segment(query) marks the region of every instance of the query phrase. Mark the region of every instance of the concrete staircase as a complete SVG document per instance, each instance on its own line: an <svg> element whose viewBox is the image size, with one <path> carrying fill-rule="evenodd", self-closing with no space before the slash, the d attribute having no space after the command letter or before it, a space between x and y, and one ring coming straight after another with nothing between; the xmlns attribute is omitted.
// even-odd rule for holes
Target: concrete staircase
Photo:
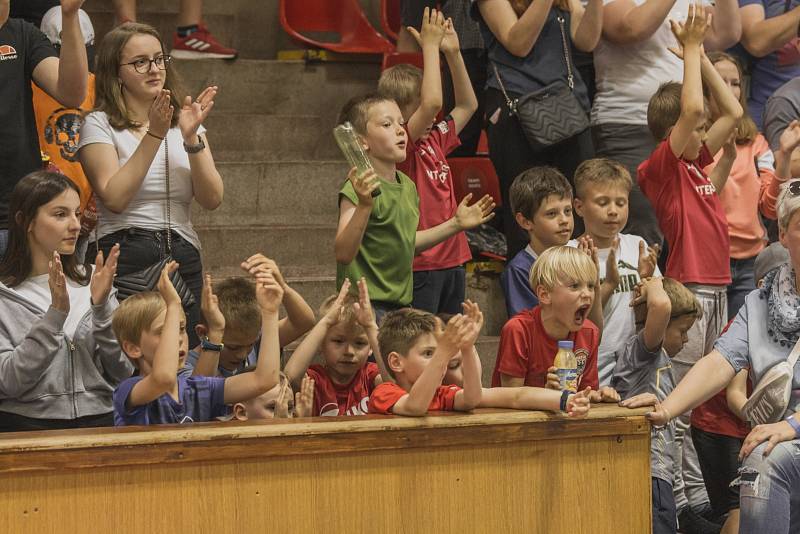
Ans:
<svg viewBox="0 0 800 534"><path fill-rule="evenodd" d="M207 120L208 140L225 183L225 199L221 207L211 213L194 205L192 217L203 244L204 266L218 277L239 275L238 263L257 251L274 258L293 287L315 308L335 289L335 265L333 247L337 217L337 194L347 170L331 134L340 107L352 96L374 90L379 73L378 59L373 63L314 63L275 61L276 47L291 48L278 24L277 1L259 2L232 0L225 2L206 2L205 18L222 43L240 48L242 58L235 61L174 61L187 93L195 95L209 84L221 87L214 110ZM468 277L468 297L480 303L486 316L485 336L479 341L486 385L493 370L499 331L506 319L502 295L496 278ZM175 24L177 0L139 0L139 19L154 24L164 36L170 36ZM108 1L88 0L85 7L92 17L99 39L112 25L113 15Z"/></svg>

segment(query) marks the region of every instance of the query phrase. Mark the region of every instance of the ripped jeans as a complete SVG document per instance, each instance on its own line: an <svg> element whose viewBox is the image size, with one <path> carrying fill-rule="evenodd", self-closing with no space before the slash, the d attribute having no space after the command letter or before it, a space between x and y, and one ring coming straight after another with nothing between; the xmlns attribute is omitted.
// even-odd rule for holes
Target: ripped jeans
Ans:
<svg viewBox="0 0 800 534"><path fill-rule="evenodd" d="M792 534L800 532L800 438L790 441L780 443L774 448L768 457L764 458L763 453L766 444L759 445L746 459L739 471L739 477L733 482L740 485L740 534Z"/></svg>

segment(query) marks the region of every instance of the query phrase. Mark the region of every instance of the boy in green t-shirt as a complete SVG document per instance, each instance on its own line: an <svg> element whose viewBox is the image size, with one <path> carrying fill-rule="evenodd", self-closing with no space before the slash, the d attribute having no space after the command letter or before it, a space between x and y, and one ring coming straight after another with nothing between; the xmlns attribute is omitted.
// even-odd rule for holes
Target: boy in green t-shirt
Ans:
<svg viewBox="0 0 800 534"><path fill-rule="evenodd" d="M387 311L411 305L413 289L412 261L414 255L443 241L458 232L476 227L492 218L495 205L490 197L485 197L471 206L467 206L468 196L460 204L453 218L437 226L423 231L417 231L419 216L419 201L415 185L407 176L396 169L396 164L405 160L407 137L401 111L393 100L375 95L369 95L349 100L340 114L340 123L351 122L374 169L360 174L353 167L339 193L339 219L335 243L335 254L337 262L337 288L341 287L344 279L349 278L354 286L361 277L365 278L370 289L370 297L378 319ZM381 194L374 198L371 193L379 188Z"/></svg>

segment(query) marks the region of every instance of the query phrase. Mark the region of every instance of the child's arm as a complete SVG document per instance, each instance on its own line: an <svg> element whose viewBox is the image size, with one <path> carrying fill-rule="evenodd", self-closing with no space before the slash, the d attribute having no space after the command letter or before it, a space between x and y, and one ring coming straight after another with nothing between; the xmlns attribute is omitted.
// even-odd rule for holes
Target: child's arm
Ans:
<svg viewBox="0 0 800 534"><path fill-rule="evenodd" d="M747 400L747 389L748 369L741 369L734 377L726 389L726 399L729 409L740 419L744 421L745 419L742 413L742 409Z"/></svg>
<svg viewBox="0 0 800 534"><path fill-rule="evenodd" d="M279 321L279 341L281 348L286 346L310 330L315 324L315 316L313 311L301 295L287 284L276 262L260 253L250 257L241 264L242 269L253 275L260 270L270 269L273 275L284 291L282 303L287 316Z"/></svg>
<svg viewBox="0 0 800 534"><path fill-rule="evenodd" d="M737 155L736 140L736 131L735 127L728 140L723 146L723 155L720 159L715 167L709 175L709 179L714 186L717 194L721 194L722 190L726 184Z"/></svg>
<svg viewBox="0 0 800 534"><path fill-rule="evenodd" d="M280 358L280 350L278 336L278 312L283 295L283 290L268 269L257 274L256 279L256 296L261 309L262 321L262 335L260 344L259 357L256 369L253 373L244 373L227 378L224 384L224 403L229 404L250 400L262 394L278 384L279 380Z"/></svg>
<svg viewBox="0 0 800 534"><path fill-rule="evenodd" d="M472 197L471 193L466 195L459 205L454 216L440 225L424 230L416 231L415 248L415 255L438 244L459 232L474 228L492 219L494 215L495 204L491 196L486 195L470 207L468 204Z"/></svg>
<svg viewBox="0 0 800 534"><path fill-rule="evenodd" d="M694 132L705 120L705 114L701 73L701 46L710 22L704 13L692 3L689 7L686 21L682 23L670 21L673 33L683 48L684 74L681 95L681 112L677 122L668 136L670 148L677 159L681 157Z"/></svg>
<svg viewBox="0 0 800 534"><path fill-rule="evenodd" d="M657 267L658 258L660 253L660 245L656 244L651 247L647 245L643 239L639 243L639 254L637 266L637 271L641 280L648 278L654 275Z"/></svg>
<svg viewBox="0 0 800 534"><path fill-rule="evenodd" d="M358 204L354 204L346 197L340 197L339 210L339 219L334 248L337 263L346 265L352 262L359 250L363 236L367 226L373 204L372 192L379 187L379 179L374 170L369 170L361 174L357 174L357 170L354 166L349 172L348 179L352 184L358 199Z"/></svg>
<svg viewBox="0 0 800 534"><path fill-rule="evenodd" d="M133 386L125 404L128 409L147 404L172 390L176 385L179 359L177 352L180 342L180 336L182 309L181 301L169 277L178 267L177 262L171 261L163 268L158 284L158 290L166 304L166 313L159 343L154 356L151 372Z"/></svg>
<svg viewBox="0 0 800 534"><path fill-rule="evenodd" d="M370 301L366 279L363 277L358 281L359 297L359 301L353 305L357 322L364 328L371 349L379 370L379 375L374 378L373 387L377 387L381 382L394 382L386 367L385 363L381 355L378 339L378 334L379 330L377 324L374 311Z"/></svg>
<svg viewBox="0 0 800 534"><path fill-rule="evenodd" d="M717 104L721 115L708 130L705 143L711 154L715 154L728 142L732 133L743 116L743 110L739 102L716 69L703 52L701 58L701 69L702 77L709 89L712 97ZM734 146L734 159L735 157L735 144Z"/></svg>
<svg viewBox="0 0 800 534"><path fill-rule="evenodd" d="M408 393L400 398L391 410L395 415L416 416L423 416L427 413L432 399L437 390L442 384L442 380L446 372L448 362L456 353L463 339L467 336L470 322L467 318L460 314L453 317L448 323L443 333L439 336L438 345L426 367Z"/></svg>
<svg viewBox="0 0 800 534"><path fill-rule="evenodd" d="M219 309L218 298L213 292L212 282L210 274L205 274L201 297L201 311L208 330L207 335L208 339L211 343L218 344L222 343L224 334L225 324L225 318ZM213 377L217 375L220 353L216 351L205 350L201 348L197 361L192 372L192 376L204 376Z"/></svg>
<svg viewBox="0 0 800 534"><path fill-rule="evenodd" d="M460 348L462 355L463 389L456 393L454 400L454 409L458 411L470 411L479 405L482 394L481 371L481 364L475 344L483 326L483 315L478 305L467 299L463 305L465 315L469 321L469 331Z"/></svg>
<svg viewBox="0 0 800 534"><path fill-rule="evenodd" d="M454 122L456 134L460 133L476 111L479 103L475 94L461 53L458 37L454 29L452 19L447 19L444 37L441 43L441 48L447 62L451 75L454 92L455 107L449 112Z"/></svg>
<svg viewBox="0 0 800 534"><path fill-rule="evenodd" d="M616 251L619 244L619 239L618 237L613 240L606 262L605 278L600 284L600 300L601 310L606 306L610 298L619 285L620 278L616 256Z"/></svg>
<svg viewBox="0 0 800 534"><path fill-rule="evenodd" d="M793 172L793 160L795 160L794 166L797 167L797 161L800 161L798 147L800 147L800 120L793 120L786 128L781 135L779 141L779 147L775 154L775 173L778 178L785 181L795 176L800 176L800 172Z"/></svg>
<svg viewBox="0 0 800 534"><path fill-rule="evenodd" d="M631 304L633 306L645 301L647 305L647 317L643 332L643 339L646 351L653 353L659 350L662 344L665 333L670 320L671 310L671 302L663 287L663 278L651 278L640 283L635 289L635 297Z"/></svg>
<svg viewBox="0 0 800 534"><path fill-rule="evenodd" d="M345 279L336 299L327 312L296 348L284 368L284 372L287 376L292 387L296 390L300 390L302 378L306 375L307 370L324 339L329 329L339 321L344 301L350 289L350 281Z"/></svg>
<svg viewBox="0 0 800 534"><path fill-rule="evenodd" d="M562 410L561 401L563 392L544 388L523 386L510 388L484 388L482 399L479 406L486 408L507 408L523 410L544 410L557 412ZM589 399L590 387L577 393L569 394L563 410L571 417L583 417L588 413L591 404Z"/></svg>
<svg viewBox="0 0 800 534"><path fill-rule="evenodd" d="M406 28L417 41L423 53L423 77L421 86L419 106L408 119L407 127L411 143L415 142L424 135L426 130L434 121L442 106L442 87L439 50L445 31L445 22L442 13L434 9L430 10L425 7L421 27L421 33L412 27Z"/></svg>

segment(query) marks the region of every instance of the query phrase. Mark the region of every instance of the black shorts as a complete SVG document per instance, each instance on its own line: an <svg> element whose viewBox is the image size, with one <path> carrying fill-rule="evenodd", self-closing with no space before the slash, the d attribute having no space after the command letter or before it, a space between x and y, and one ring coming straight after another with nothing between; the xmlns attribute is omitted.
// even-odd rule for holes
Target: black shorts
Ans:
<svg viewBox="0 0 800 534"><path fill-rule="evenodd" d="M729 485L738 475L739 462L738 455L743 443L743 439L707 432L692 425L691 429L694 446L697 452L699 462L707 491L714 515L714 520L724 517L730 510L739 508L739 487Z"/></svg>

